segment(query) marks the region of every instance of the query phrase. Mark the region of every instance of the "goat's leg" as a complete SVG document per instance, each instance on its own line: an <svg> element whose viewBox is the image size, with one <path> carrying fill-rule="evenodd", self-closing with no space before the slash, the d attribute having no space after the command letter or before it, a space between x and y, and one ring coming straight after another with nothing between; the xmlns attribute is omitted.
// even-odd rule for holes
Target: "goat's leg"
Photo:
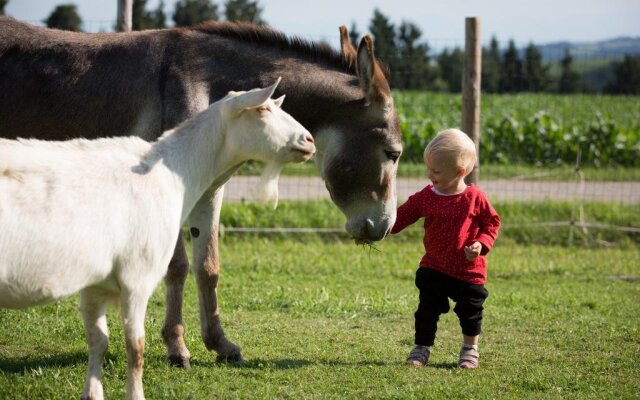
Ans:
<svg viewBox="0 0 640 400"><path fill-rule="evenodd" d="M143 282L140 286L135 288L122 288L121 296L122 316L124 329L126 350L127 354L127 376L126 399L131 400L137 400L144 399L144 395L142 379L143 371L143 357L145 342L144 322L147 304L152 291L145 287Z"/></svg>
<svg viewBox="0 0 640 400"><path fill-rule="evenodd" d="M189 220L193 251L193 269L198 288L201 329L201 334L207 349L216 351L218 355L217 360L243 361L240 347L228 340L221 325L220 321L217 297L217 287L219 279L220 267L218 248L218 235L219 219L223 196L224 187L220 187L217 191L206 193L199 201L190 215Z"/></svg>
<svg viewBox="0 0 640 400"><path fill-rule="evenodd" d="M102 362L108 346L108 330L106 318L106 297L99 289L91 288L87 288L81 291L80 306L87 339L89 357L88 358L88 370L84 388L81 399L90 400L103 400L103 389L101 381L102 375Z"/></svg>
<svg viewBox="0 0 640 400"><path fill-rule="evenodd" d="M162 337L167 348L169 361L172 365L184 368L189 368L190 364L190 354L186 346L184 339L184 326L182 313L184 286L188 273L189 267L189 263L181 233L180 232L173 255L168 267L168 271L165 277L166 291L166 306L165 319L162 331Z"/></svg>

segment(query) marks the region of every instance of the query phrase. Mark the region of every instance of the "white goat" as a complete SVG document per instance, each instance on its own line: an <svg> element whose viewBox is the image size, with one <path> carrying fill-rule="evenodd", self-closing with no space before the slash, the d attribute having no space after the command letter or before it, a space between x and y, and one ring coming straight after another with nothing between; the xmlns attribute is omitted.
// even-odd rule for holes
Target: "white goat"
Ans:
<svg viewBox="0 0 640 400"><path fill-rule="evenodd" d="M102 399L101 365L108 341L106 314L107 299L119 296L125 334L128 367L126 398L143 399L142 372L144 341L144 320L148 299L165 273L181 226L196 203L206 191L222 186L243 162L252 159L268 162L265 175L271 177L269 195L277 197L277 178L284 163L308 160L316 150L308 131L280 108L284 98L270 99L279 81L270 87L244 92L233 92L174 130L166 132L157 142L148 143L136 137L60 142L47 142L32 140L0 140L0 308L21 308L61 299L80 291L81 310L86 331L89 352L88 371L82 398Z"/></svg>

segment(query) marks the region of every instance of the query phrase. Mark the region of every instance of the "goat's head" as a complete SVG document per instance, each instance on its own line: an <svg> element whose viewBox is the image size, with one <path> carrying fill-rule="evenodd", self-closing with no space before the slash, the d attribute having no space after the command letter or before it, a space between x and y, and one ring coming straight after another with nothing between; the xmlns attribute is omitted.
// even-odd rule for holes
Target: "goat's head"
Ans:
<svg viewBox="0 0 640 400"><path fill-rule="evenodd" d="M261 178L262 184L261 196L276 208L278 195L277 186L279 174L284 164L291 162L302 162L311 158L315 152L314 138L299 122L280 108L284 100L284 95L277 99L270 99L280 81L279 77L274 84L266 88L253 90L245 92L230 92L223 100L223 112L227 128L227 142L245 161L250 159L265 162L266 166Z"/></svg>

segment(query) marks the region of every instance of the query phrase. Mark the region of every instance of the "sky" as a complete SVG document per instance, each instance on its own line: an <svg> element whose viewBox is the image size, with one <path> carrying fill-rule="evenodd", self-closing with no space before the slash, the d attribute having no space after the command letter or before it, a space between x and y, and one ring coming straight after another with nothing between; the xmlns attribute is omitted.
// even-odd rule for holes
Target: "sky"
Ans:
<svg viewBox="0 0 640 400"><path fill-rule="evenodd" d="M380 10L396 27L405 21L418 25L422 32L421 39L427 41L433 48L463 46L465 17L481 17L481 41L486 44L494 35L501 43L513 39L516 45L539 44L562 41L582 42L602 40L623 36L640 37L640 0L393 0L365 1L361 0L259 0L263 18L269 25L290 35L295 35L312 40L324 40L335 47L339 46L338 25L345 24L350 27L354 22L359 34L366 33L375 9ZM9 0L5 10L6 14L27 22L41 24L58 4L75 3L88 31L111 31L116 17L117 0ZM171 17L176 0L165 0L165 9L168 24L172 23ZM147 9L156 9L160 0L147 0ZM223 9L224 0L214 0L221 14Z"/></svg>

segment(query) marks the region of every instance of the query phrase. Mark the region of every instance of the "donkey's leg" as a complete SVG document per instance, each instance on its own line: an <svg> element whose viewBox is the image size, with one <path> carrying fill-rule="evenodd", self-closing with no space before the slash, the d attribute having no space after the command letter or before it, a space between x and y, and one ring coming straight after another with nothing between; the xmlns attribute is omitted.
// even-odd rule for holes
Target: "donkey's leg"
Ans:
<svg viewBox="0 0 640 400"><path fill-rule="evenodd" d="M103 358L108 346L108 331L106 319L106 297L102 291L92 288L86 288L81 293L80 306L87 338L89 356L88 359L88 370L84 388L81 399L103 400L103 388L101 383L102 373L102 364Z"/></svg>
<svg viewBox="0 0 640 400"><path fill-rule="evenodd" d="M184 339L184 327L182 313L184 286L188 273L189 267L189 263L181 233L180 232L173 255L168 267L168 271L165 277L166 289L166 309L164 325L162 329L162 336L168 351L168 358L171 364L179 367L186 368L190 368L190 354L186 346Z"/></svg>
<svg viewBox="0 0 640 400"><path fill-rule="evenodd" d="M184 326L182 316L182 310L184 286L189 270L189 262L184 245L181 232L180 232L174 253L170 262L165 280L166 288L166 309L165 320L162 332L163 339L167 347L169 360L172 365L184 368L190 368L190 355L184 340ZM169 71L165 79L164 91L161 96L163 102L162 125L161 132L175 127L184 120L194 116L208 107L209 103L208 86L202 85L192 81L189 74L185 75L178 67L175 71Z"/></svg>
<svg viewBox="0 0 640 400"><path fill-rule="evenodd" d="M146 287L147 282L141 282L139 286L134 288L128 287L122 288L121 297L122 316L124 329L126 350L127 354L127 376L126 399L131 400L144 399L143 385L142 381L143 369L143 357L145 342L144 322L147 304L152 291Z"/></svg>
<svg viewBox="0 0 640 400"><path fill-rule="evenodd" d="M218 354L218 360L243 361L240 347L231 342L226 338L220 322L217 295L217 286L219 278L220 266L218 248L218 230L220 213L223 197L224 187L220 187L217 191L206 193L198 202L190 215L189 220L193 251L193 269L198 287L201 328L201 334L206 347L210 350L215 350Z"/></svg>

